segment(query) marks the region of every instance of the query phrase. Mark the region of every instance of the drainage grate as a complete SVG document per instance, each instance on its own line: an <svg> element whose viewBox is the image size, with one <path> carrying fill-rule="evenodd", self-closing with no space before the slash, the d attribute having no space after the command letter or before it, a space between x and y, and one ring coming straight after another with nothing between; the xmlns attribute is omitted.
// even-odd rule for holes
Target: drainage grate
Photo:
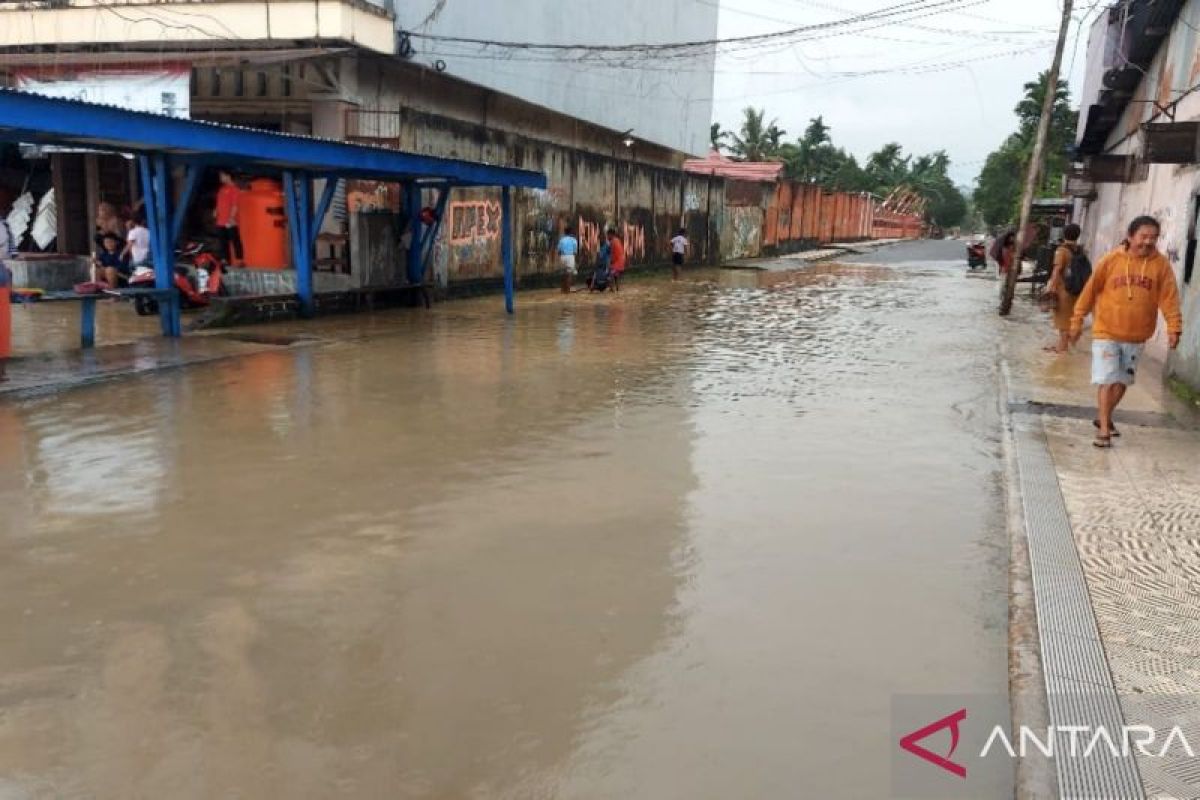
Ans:
<svg viewBox="0 0 1200 800"><path fill-rule="evenodd" d="M1043 402L1031 400L1009 402L1008 406L1011 413L1041 415L1088 420L1094 419L1096 415L1095 407ZM1178 420L1168 414L1143 411L1118 411L1114 414L1114 423L1157 428L1184 429Z"/></svg>
<svg viewBox="0 0 1200 800"><path fill-rule="evenodd" d="M1060 731L1062 726L1086 726L1093 731L1101 727L1114 734L1122 730L1123 717L1098 631L1075 541L1040 418L1014 417L1017 464L1028 539L1036 609L1051 723ZM1099 751L1090 758L1056 759L1061 798L1126 798L1140 800L1145 797L1134 756L1112 757ZM1060 740L1055 747L1069 744Z"/></svg>

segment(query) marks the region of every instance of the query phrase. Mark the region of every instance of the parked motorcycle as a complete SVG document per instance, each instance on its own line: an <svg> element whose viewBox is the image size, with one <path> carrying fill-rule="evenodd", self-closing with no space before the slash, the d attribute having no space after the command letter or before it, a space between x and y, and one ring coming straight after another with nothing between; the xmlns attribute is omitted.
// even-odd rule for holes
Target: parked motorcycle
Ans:
<svg viewBox="0 0 1200 800"><path fill-rule="evenodd" d="M223 270L220 262L205 243L190 243L176 251L176 264L174 268L173 285L180 292L181 308L196 308L208 305L211 297L226 294L222 279ZM156 284L154 269L146 267L136 268L128 281L129 288L154 288ZM159 313L158 301L151 297L138 296L133 299L137 315L147 316Z"/></svg>
<svg viewBox="0 0 1200 800"><path fill-rule="evenodd" d="M977 242L966 245L968 268L972 270L986 268L987 264L986 257L986 251L984 243Z"/></svg>

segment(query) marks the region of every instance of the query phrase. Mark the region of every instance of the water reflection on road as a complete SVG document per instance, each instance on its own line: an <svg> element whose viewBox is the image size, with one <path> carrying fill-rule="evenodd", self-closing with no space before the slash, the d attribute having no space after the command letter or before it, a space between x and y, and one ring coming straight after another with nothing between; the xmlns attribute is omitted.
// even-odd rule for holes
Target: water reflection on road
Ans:
<svg viewBox="0 0 1200 800"><path fill-rule="evenodd" d="M35 797L877 797L889 793L889 700L894 692L1005 691L1005 543L992 484L997 470L989 322L980 324L990 291L922 269L827 265L796 272L706 272L676 286L660 279L632 283L618 295L523 293L517 317L505 319L495 298L304 325L321 342L0 406L0 578L9 601L0 623L0 790Z"/></svg>

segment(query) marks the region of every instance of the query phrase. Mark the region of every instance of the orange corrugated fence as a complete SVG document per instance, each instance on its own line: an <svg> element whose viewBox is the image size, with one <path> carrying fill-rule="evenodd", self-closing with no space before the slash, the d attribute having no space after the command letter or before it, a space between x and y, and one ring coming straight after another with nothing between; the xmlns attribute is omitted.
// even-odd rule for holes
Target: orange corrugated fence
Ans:
<svg viewBox="0 0 1200 800"><path fill-rule="evenodd" d="M918 238L925 232L920 215L897 213L885 208L883 202L867 193L832 192L811 184L781 181L775 187L764 216L763 246L790 250L805 246L877 238Z"/></svg>

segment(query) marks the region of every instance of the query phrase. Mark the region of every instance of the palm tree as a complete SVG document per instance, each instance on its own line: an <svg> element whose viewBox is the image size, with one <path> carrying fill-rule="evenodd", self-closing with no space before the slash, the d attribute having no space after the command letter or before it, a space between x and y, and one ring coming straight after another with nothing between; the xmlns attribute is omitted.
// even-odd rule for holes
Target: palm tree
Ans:
<svg viewBox="0 0 1200 800"><path fill-rule="evenodd" d="M727 139L731 136L730 132L722 130L720 122L713 122L710 126L710 141L712 148L719 152L726 144Z"/></svg>
<svg viewBox="0 0 1200 800"><path fill-rule="evenodd" d="M902 155L902 148L898 143L892 142L885 145L870 155L864 168L873 181L878 192L885 193L889 190L905 183L908 178L910 157Z"/></svg>
<svg viewBox="0 0 1200 800"><path fill-rule="evenodd" d="M744 119L739 134L730 134L731 143L730 150L735 157L744 161L763 161L777 156L783 137L787 132L779 127L774 119L769 123L765 123L765 109L756 109L747 106L743 111Z"/></svg>

